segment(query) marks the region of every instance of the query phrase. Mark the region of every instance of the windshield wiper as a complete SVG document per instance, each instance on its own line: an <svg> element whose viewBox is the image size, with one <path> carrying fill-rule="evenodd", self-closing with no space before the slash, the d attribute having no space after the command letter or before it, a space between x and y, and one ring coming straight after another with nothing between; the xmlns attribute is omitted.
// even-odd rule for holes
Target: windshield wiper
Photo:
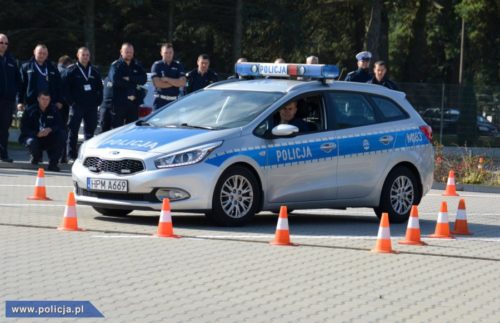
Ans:
<svg viewBox="0 0 500 323"><path fill-rule="evenodd" d="M184 127L200 129L211 130L217 129L216 128L208 126L195 125L191 125L187 123L183 123L179 126Z"/></svg>

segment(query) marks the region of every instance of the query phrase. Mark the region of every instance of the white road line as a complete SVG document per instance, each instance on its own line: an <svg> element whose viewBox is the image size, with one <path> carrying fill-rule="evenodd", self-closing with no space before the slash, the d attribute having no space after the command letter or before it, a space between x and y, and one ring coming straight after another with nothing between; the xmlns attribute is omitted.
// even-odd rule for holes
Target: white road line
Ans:
<svg viewBox="0 0 500 323"><path fill-rule="evenodd" d="M11 203L0 203L0 207L4 206L8 207L10 206L29 207L64 207L67 205L53 204L29 204ZM89 206L83 205L77 205L77 207L87 207Z"/></svg>
<svg viewBox="0 0 500 323"><path fill-rule="evenodd" d="M0 187L34 187L34 184L30 185L20 184L13 185L15 184L0 184ZM75 188L72 186L54 185L53 185L44 185L48 188Z"/></svg>

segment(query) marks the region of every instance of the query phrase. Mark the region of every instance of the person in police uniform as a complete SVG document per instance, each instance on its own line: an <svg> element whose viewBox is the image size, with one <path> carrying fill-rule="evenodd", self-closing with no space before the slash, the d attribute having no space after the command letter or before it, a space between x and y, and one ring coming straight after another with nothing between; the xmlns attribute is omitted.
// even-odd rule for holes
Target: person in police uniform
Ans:
<svg viewBox="0 0 500 323"><path fill-rule="evenodd" d="M356 55L358 69L349 73L345 79L345 81L360 82L364 83L370 80L372 76L369 71L369 66L372 55L369 51L362 51Z"/></svg>
<svg viewBox="0 0 500 323"><path fill-rule="evenodd" d="M186 79L184 69L179 61L173 60L174 54L173 45L170 43L166 43L161 46L160 52L162 59L153 63L151 70L152 74L152 81L155 88L155 99L153 105L154 110L155 110L177 99L179 95L179 88L184 87L186 83Z"/></svg>
<svg viewBox="0 0 500 323"><path fill-rule="evenodd" d="M209 68L210 64L210 60L208 54L200 54L197 60L197 67L186 74L187 82L187 93L191 93L207 86L210 84L218 81L218 75L213 71Z"/></svg>
<svg viewBox="0 0 500 323"><path fill-rule="evenodd" d="M121 47L120 54L120 58L112 63L108 75L108 82L111 82L112 90L112 100L111 127L115 128L134 121L138 119L139 106L142 102L142 86L147 82L147 76L145 71L141 65L134 59L134 48L132 44L128 43L124 43Z"/></svg>
<svg viewBox="0 0 500 323"><path fill-rule="evenodd" d="M231 75L227 78L228 80L233 79L244 79L239 74L235 72L235 73ZM235 64L245 63L249 61L246 58L242 57L238 59ZM252 78L246 78L249 79L254 79Z"/></svg>
<svg viewBox="0 0 500 323"><path fill-rule="evenodd" d="M21 70L21 75L22 85L19 95L18 110L23 111L25 107L37 103L37 94L43 91L50 93L51 101L55 104L58 110L63 109L63 103L61 85L61 79L60 74L55 64L47 60L49 52L46 45L42 44L38 44L34 50L34 57L29 61L22 65Z"/></svg>
<svg viewBox="0 0 500 323"><path fill-rule="evenodd" d="M383 61L378 61L374 63L374 75L372 79L367 82L368 83L381 85L393 90L399 91L398 87L395 83L388 79L387 74L386 76L387 70L386 63Z"/></svg>
<svg viewBox="0 0 500 323"><path fill-rule="evenodd" d="M2 161L10 163L14 161L8 156L8 143L9 131L12 121L12 116L15 109L15 103L16 97L19 91L21 80L20 74L17 63L7 50L8 48L8 37L4 34L0 34L0 160Z"/></svg>
<svg viewBox="0 0 500 323"><path fill-rule="evenodd" d="M29 149L31 156L31 163L35 165L41 161L43 152L46 149L49 159L49 164L47 170L54 171L59 171L58 163L62 153L65 139L65 135L59 111L51 102L50 93L43 91L38 94L36 103L29 106L24 112L21 121L21 132L19 138L19 143L23 144Z"/></svg>
<svg viewBox="0 0 500 323"><path fill-rule="evenodd" d="M67 144L67 151L69 162L74 161L77 157L78 153L77 148L78 134L81 122L84 121L84 138L87 140L93 137L97 124L98 119L97 112L98 106L101 102L103 98L103 88L101 76L99 72L90 62L90 53L89 49L85 47L80 47L77 52L77 62L69 67L62 77L65 100L70 106L69 119L68 126L69 130Z"/></svg>

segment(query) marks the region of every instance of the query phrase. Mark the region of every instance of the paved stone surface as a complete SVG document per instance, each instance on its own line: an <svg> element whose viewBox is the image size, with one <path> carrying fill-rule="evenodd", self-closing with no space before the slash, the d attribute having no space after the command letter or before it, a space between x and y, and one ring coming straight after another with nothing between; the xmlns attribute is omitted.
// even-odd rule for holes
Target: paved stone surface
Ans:
<svg viewBox="0 0 500 323"><path fill-rule="evenodd" d="M500 195L465 192L470 229L475 235L454 240L424 239L430 246L416 247L398 245L397 240L404 236L406 225L391 225L393 246L400 254L382 255L368 252L374 245L379 223L370 209L296 211L290 215L292 241L299 243L298 247L278 247L267 244L273 237L277 216L269 213L260 215L249 226L242 228L215 228L200 215L173 213L175 233L185 236L180 239L161 239L150 236L157 229L158 213L137 211L127 218L112 218L100 216L89 207L77 206L79 224L86 232L60 232L55 229L61 222L66 196L72 188L71 177L63 174L46 175L47 192L52 201L28 201L25 196L32 195L36 172L0 169L0 318L5 321L5 300L90 300L106 318L86 321L109 322L439 322L500 322ZM439 191L432 191L422 202L420 209L421 224L423 236L433 232L441 200L449 201L450 220L454 219L459 198L442 198ZM27 322L27 319L8 319L9 322ZM51 321L37 318L36 322Z"/></svg>

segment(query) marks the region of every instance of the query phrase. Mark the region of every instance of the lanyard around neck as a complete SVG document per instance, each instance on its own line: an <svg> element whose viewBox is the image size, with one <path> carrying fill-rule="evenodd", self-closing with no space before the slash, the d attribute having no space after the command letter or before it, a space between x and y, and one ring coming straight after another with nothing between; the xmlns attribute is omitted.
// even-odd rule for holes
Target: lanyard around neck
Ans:
<svg viewBox="0 0 500 323"><path fill-rule="evenodd" d="M81 73L85 79L87 81L88 81L91 75L91 67L89 64L88 75L85 75L85 74L83 70L80 66L80 64L77 64L77 66L79 69Z"/></svg>

